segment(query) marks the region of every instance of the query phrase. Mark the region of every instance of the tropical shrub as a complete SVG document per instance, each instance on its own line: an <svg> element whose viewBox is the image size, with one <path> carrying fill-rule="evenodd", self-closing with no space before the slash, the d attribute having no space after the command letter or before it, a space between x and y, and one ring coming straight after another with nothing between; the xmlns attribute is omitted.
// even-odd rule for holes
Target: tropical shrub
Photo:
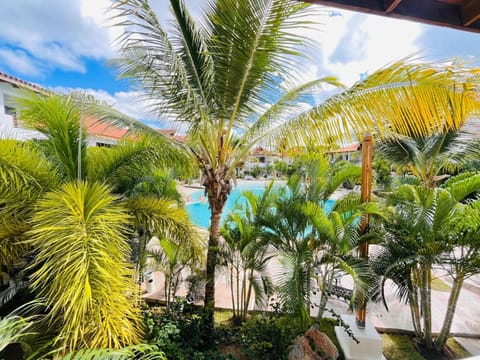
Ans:
<svg viewBox="0 0 480 360"><path fill-rule="evenodd" d="M242 349L242 353L247 359L256 360L276 360L287 359L290 347L297 336L305 332L311 323L306 324L293 317L285 315L280 316L254 316L242 325L240 332L240 342Z"/></svg>
<svg viewBox="0 0 480 360"><path fill-rule="evenodd" d="M209 345L206 329L209 326L208 317L202 309L197 309L190 307L182 302L177 302L171 305L170 311L166 312L160 309L149 309L144 312L144 322L146 326L148 343L157 345L161 351L163 351L169 360L220 360L229 358L220 354Z"/></svg>

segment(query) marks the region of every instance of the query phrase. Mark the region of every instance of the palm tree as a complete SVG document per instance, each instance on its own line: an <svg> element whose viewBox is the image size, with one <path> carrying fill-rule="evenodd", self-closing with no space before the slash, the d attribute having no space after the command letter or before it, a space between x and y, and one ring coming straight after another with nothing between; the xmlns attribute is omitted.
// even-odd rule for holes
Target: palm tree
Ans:
<svg viewBox="0 0 480 360"><path fill-rule="evenodd" d="M80 110L72 98L55 95L41 96L32 94L22 100L21 120L43 133L47 139L34 144L1 140L0 147L5 150L0 153L0 176L9 181L0 188L2 203L0 218L7 220L12 211L18 214L15 232L10 221L2 221L0 225L1 242L7 251L0 261L8 266L18 265L25 270L26 251L32 251L36 260L25 271L31 273L31 288L44 298L49 311L48 324L57 330L55 344L61 354L81 347L104 347L117 348L136 343L142 334L138 311L135 306L136 290L130 265L125 263L130 251L126 237L139 227L173 239L195 240L187 214L174 200L134 193L133 188L151 172L153 163L159 165L173 158L178 158L177 146L160 137L137 134L135 141L127 141L111 149L87 149L83 130L80 124ZM22 239L20 247L15 243Z"/></svg>
<svg viewBox="0 0 480 360"><path fill-rule="evenodd" d="M205 299L205 306L213 308L215 299L214 282L221 214L235 179L235 167L246 160L250 150L260 142L280 142L288 148L305 142L307 138L319 142L351 139L353 134L360 135L368 131L382 136L407 128L416 133L424 133L443 123L448 112L449 125L454 126L464 122L479 106L475 93L478 75L458 64L442 66L401 61L376 72L367 79L348 90L306 110L305 103L312 103L324 84L339 85L333 78L317 79L298 86L299 70L304 68L306 59L300 55L310 41L298 35L298 30L311 25L305 16L317 12L318 8L299 2L284 0L212 0L200 21L196 23L181 0L170 0L173 18L168 29L161 25L147 0L128 0L115 2L113 9L124 32L120 40L120 56L116 62L121 76L137 81L152 104L152 109L160 117L167 115L187 130L187 145L202 174L201 179L207 195L211 212L211 223L207 257ZM209 319L213 325L213 309Z"/></svg>
<svg viewBox="0 0 480 360"><path fill-rule="evenodd" d="M342 163L330 165L322 155L309 153L301 156L299 171L289 178L286 187L279 189L274 203L260 218L260 223L264 229L263 233L266 240L282 254L282 261L283 269L277 276L281 303L291 312L302 320L307 322L311 300L311 291L312 275L317 265L320 266L320 262L315 263L315 256L319 251L320 243L319 236L324 236L325 227L321 227L317 221L321 214L330 213L331 205L328 201L333 192L346 180L355 181L360 175L360 167L347 163Z"/></svg>
<svg viewBox="0 0 480 360"><path fill-rule="evenodd" d="M410 307L414 329L418 338L423 340L427 348L432 348L433 344L431 322L431 295L432 267L441 262L442 255L452 250L450 235L451 219L455 217L459 203L472 194L480 190L480 174L470 175L468 179L461 175L453 178L441 188L429 188L422 185L414 185L408 184L402 185L391 195L394 206L394 216L392 221L386 223L386 233L381 244L381 250L373 254L373 266L378 274L383 276L382 287L387 279L391 279L397 287L399 297L408 301Z"/></svg>
<svg viewBox="0 0 480 360"><path fill-rule="evenodd" d="M414 137L405 136L395 139L386 139L376 144L375 150L380 157L389 161L399 168L403 168L416 177L426 186L431 187L436 187L441 180L450 173L455 173L467 166L480 156L480 142L476 140L473 136L463 131L457 131L453 129L426 136Z"/></svg>
<svg viewBox="0 0 480 360"><path fill-rule="evenodd" d="M331 210L314 202L309 201L304 204L302 211L311 222L315 235L311 244L314 251L314 259L313 264L317 274L317 284L321 293L321 299L319 305L318 319L322 318L335 277L339 273L350 275L354 281L355 288L367 291L372 273L367 263L356 257L357 246L368 239L370 242L373 238L373 233L361 234L362 217L370 215L372 219L371 228L373 228L373 222L375 218L386 218L386 210L374 203L362 203L359 194L352 193L342 198L337 200ZM353 306L356 290L350 299Z"/></svg>
<svg viewBox="0 0 480 360"><path fill-rule="evenodd" d="M229 275L232 303L233 317L234 322L246 320L247 312L253 296L257 306L265 305L272 290L272 286L270 277L266 270L269 260L274 256L269 248L269 244L262 239L262 231L261 220L268 207L272 206L276 194L273 188L275 183L271 182L262 194L256 194L251 191L242 192L242 198L247 201L243 203L237 203L233 210L228 214L221 231L223 240L220 249L219 255L223 265L227 268Z"/></svg>
<svg viewBox="0 0 480 360"><path fill-rule="evenodd" d="M449 273L453 280L452 286L446 312L441 331L435 341L435 347L439 350L443 349L449 336L457 303L464 281L468 278L480 272L480 246L479 235L480 213L480 203L477 198L474 202L470 200L467 204L459 204L449 224L448 251L443 254L440 260L440 264ZM477 176L468 173L464 173L447 182L444 186L452 193L463 191L467 188L475 185Z"/></svg>
<svg viewBox="0 0 480 360"><path fill-rule="evenodd" d="M47 194L37 204L37 209L32 219L32 228L29 241L37 252L32 277L32 287L49 307L49 322L51 326L60 328L56 343L63 349L70 351L87 346L93 348L117 348L138 343L142 333L139 318L139 311L134 305L134 297L130 294L136 294L132 270L125 261L128 259L129 251L126 235L129 216L126 210L110 192L110 188L95 182L69 182Z"/></svg>

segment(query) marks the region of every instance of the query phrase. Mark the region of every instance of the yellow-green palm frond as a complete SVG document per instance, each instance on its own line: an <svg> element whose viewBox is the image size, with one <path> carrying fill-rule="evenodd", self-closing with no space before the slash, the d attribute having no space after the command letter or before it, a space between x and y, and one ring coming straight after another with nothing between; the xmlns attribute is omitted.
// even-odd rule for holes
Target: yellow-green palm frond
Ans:
<svg viewBox="0 0 480 360"><path fill-rule="evenodd" d="M164 353L158 350L156 346L142 344L140 345L136 345L115 350L109 349L83 349L66 355L61 359L66 360L127 360L131 359L146 360L167 360L167 359Z"/></svg>
<svg viewBox="0 0 480 360"><path fill-rule="evenodd" d="M128 199L124 202L125 206L134 218L135 227L148 230L153 234L157 234L161 238L167 238L172 240L178 244L185 239L194 239L199 237L194 229L189 219L189 215L184 208L180 207L176 201L170 199L160 198L153 196L142 196Z"/></svg>
<svg viewBox="0 0 480 360"><path fill-rule="evenodd" d="M19 343L23 344L23 340L30 335L28 331L29 331L32 326L32 323L29 318L23 318L19 316L15 315L11 315L0 319L0 352L6 348L10 344Z"/></svg>
<svg viewBox="0 0 480 360"><path fill-rule="evenodd" d="M129 251L125 235L131 218L106 186L95 183L81 182L65 184L58 189L49 193L38 202L37 209L32 221L31 242L37 249L36 264L40 264L32 276L32 286L45 301L48 306L51 325L58 324L60 330L55 344L64 351L71 351L82 348L118 348L137 343L141 335L138 310L133 306L134 302L135 287L133 273L126 261Z"/></svg>
<svg viewBox="0 0 480 360"><path fill-rule="evenodd" d="M368 132L379 138L394 136L401 134L412 136L420 136L436 131L444 131L448 129L458 129L467 121L480 113L480 102L474 90L478 88L480 77L477 71L459 64L442 63L434 64L416 62L409 60L403 60L379 70L346 91L332 97L288 122L278 130L293 146L314 138L323 143L333 140L347 142L360 138ZM273 136L280 136L276 132Z"/></svg>
<svg viewBox="0 0 480 360"><path fill-rule="evenodd" d="M35 203L40 196L58 183L57 177L53 167L43 155L30 143L19 142L12 140L0 140L0 264L8 268L18 261L21 255L26 251L27 247L23 240L25 240L25 232L30 229L29 220L33 212Z"/></svg>
<svg viewBox="0 0 480 360"><path fill-rule="evenodd" d="M131 141L124 141L112 148L88 148L88 173L91 180L103 181L110 185L115 193L124 194L131 190L145 177L150 174L152 170L152 166L163 167L173 167L181 172L189 170L191 162L186 152L172 142L165 139L161 140L151 136L144 136Z"/></svg>
<svg viewBox="0 0 480 360"><path fill-rule="evenodd" d="M81 125L81 110L71 97L54 94L50 94L45 96L31 92L24 92L23 97L16 99L20 106L20 120L29 127L35 129L43 134L47 139L43 141L50 159L55 162L64 177L69 180L77 178L78 173L79 149L78 140L82 139L81 150L82 156L80 156L81 168L85 168L85 155L86 150L85 131Z"/></svg>

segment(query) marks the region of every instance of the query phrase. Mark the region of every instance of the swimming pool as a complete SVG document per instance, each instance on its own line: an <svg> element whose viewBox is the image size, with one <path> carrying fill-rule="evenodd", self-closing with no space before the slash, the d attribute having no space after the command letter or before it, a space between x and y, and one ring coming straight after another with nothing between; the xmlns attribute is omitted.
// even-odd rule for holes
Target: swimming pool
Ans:
<svg viewBox="0 0 480 360"><path fill-rule="evenodd" d="M190 194L187 200L186 208L191 220L194 224L203 228L208 228L210 224L210 210L203 190ZM223 221L227 213L232 210L236 201L243 196L241 196L243 191L252 191L255 193L262 194L268 184L266 183L254 183L250 184L240 184L235 188L232 191L225 205L221 220Z"/></svg>
<svg viewBox="0 0 480 360"><path fill-rule="evenodd" d="M188 213L193 224L203 228L208 228L210 224L210 211L207 200L205 198L204 191L202 190L189 195L186 207ZM251 191L258 194L262 194L268 184L269 183L254 183L250 184L240 184L235 188L232 191L225 206L222 216L222 222L226 216L233 208L237 200L242 197L242 191ZM333 208L335 201L329 199L325 205L325 210L329 211Z"/></svg>

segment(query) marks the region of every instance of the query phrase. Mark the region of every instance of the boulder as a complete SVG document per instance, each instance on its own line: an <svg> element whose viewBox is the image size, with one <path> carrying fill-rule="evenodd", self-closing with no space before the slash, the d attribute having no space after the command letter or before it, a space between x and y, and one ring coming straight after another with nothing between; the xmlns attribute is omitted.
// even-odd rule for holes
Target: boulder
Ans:
<svg viewBox="0 0 480 360"><path fill-rule="evenodd" d="M304 336L300 336L295 339L293 347L288 356L288 360L317 360L320 358L313 351L310 346L308 339Z"/></svg>
<svg viewBox="0 0 480 360"><path fill-rule="evenodd" d="M338 350L328 336L314 327L312 326L304 335L296 338L293 347L288 356L288 360L335 360L338 358L339 354Z"/></svg>

